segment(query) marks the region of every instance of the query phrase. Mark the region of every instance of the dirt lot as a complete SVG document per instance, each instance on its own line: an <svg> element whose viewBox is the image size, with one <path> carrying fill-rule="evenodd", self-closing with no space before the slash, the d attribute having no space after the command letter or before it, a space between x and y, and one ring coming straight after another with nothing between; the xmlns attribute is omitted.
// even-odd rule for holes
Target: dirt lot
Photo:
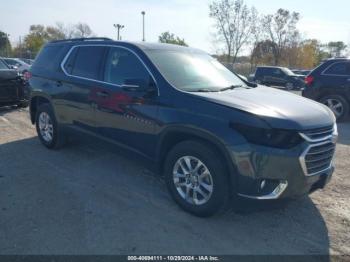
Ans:
<svg viewBox="0 0 350 262"><path fill-rule="evenodd" d="M40 144L28 119L28 111L22 110L0 109L0 254L204 254L350 254L350 123L339 124L340 138L336 155L336 171L333 179L326 189L315 193L311 196L276 208L270 204L255 203L238 213L230 211L222 215L207 219L196 218L180 210L168 196L163 181L146 168L144 163L129 156L112 151L99 144L77 142L59 151L49 151Z"/></svg>

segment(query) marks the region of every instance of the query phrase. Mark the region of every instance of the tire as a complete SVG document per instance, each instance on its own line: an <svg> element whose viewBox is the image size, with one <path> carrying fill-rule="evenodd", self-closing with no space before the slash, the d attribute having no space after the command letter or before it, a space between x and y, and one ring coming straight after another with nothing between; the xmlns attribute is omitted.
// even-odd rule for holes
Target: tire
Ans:
<svg viewBox="0 0 350 262"><path fill-rule="evenodd" d="M288 82L288 84L287 82L285 86L288 91L289 89L289 91L294 89L294 84L290 82Z"/></svg>
<svg viewBox="0 0 350 262"><path fill-rule="evenodd" d="M171 196L180 207L191 214L201 217L206 217L211 216L226 209L230 195L230 191L228 173L222 160L212 148L204 143L197 141L186 141L178 144L168 153L164 166L165 178L166 183ZM194 170L192 177L185 178L185 174L188 173L188 166L185 161L189 158L192 165L192 172L199 162L203 164L196 173ZM188 187L189 189L187 200L185 195ZM175 186L176 182L183 184L182 186ZM197 198L193 195L195 190ZM187 171L183 172L185 167ZM193 185L195 188L189 188ZM183 167L178 163L182 163ZM195 178L197 174L197 182Z"/></svg>
<svg viewBox="0 0 350 262"><path fill-rule="evenodd" d="M348 116L349 114L349 104L347 100L342 97L338 95L328 95L330 96L326 96L321 99L320 100L321 103L324 104L330 108L333 112L338 122L344 121Z"/></svg>
<svg viewBox="0 0 350 262"><path fill-rule="evenodd" d="M64 145L66 141L66 137L64 133L59 130L57 122L54 114L51 105L47 104L42 104L37 109L35 121L37 133L40 140L42 144L46 147L50 149L59 149Z"/></svg>

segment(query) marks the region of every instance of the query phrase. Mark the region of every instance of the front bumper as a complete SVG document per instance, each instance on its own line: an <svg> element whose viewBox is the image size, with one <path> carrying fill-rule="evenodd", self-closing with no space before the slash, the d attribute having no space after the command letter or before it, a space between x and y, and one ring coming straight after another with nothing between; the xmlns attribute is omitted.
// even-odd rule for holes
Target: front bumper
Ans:
<svg viewBox="0 0 350 262"><path fill-rule="evenodd" d="M327 144L335 145L335 139L329 139L315 143L311 141L306 141L294 148L287 150L278 149L248 144L229 148L232 159L237 169L238 176L236 182L235 180L238 195L248 198L263 200L285 198L297 198L311 193L318 189L323 189L331 179L334 170L333 161L331 159L329 165L316 172L312 172L306 168L305 161L305 156L313 146Z"/></svg>

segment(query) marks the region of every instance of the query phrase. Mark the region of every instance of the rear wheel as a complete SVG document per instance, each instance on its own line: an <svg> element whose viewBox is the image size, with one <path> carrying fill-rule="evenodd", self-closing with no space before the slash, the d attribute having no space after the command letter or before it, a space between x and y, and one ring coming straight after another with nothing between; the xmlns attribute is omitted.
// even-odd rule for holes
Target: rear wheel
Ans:
<svg viewBox="0 0 350 262"><path fill-rule="evenodd" d="M63 146L66 140L66 136L59 130L56 119L51 106L48 104L43 104L38 107L36 114L36 128L38 136L43 145L50 149L57 149Z"/></svg>
<svg viewBox="0 0 350 262"><path fill-rule="evenodd" d="M178 144L168 154L165 164L165 178L168 189L171 195L178 205L185 210L197 216L205 217L210 216L225 208L229 198L229 183L227 171L222 161L211 147L196 141L186 141Z"/></svg>
<svg viewBox="0 0 350 262"><path fill-rule="evenodd" d="M342 97L338 95L330 95L321 99L320 102L324 104L330 108L334 114L338 121L342 121L348 116L349 112L349 103Z"/></svg>
<svg viewBox="0 0 350 262"><path fill-rule="evenodd" d="M286 83L286 86L285 86L287 90L293 90L294 88L294 84L290 82Z"/></svg>

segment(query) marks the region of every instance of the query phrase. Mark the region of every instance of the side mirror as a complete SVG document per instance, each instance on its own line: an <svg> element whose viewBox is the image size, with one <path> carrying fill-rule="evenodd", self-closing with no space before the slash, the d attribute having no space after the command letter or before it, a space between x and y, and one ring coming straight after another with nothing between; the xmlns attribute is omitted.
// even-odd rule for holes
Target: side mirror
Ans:
<svg viewBox="0 0 350 262"><path fill-rule="evenodd" d="M155 91L156 89L154 83L153 85L153 80L141 79L136 78L132 78L130 79L125 79L123 84L122 87L124 91L135 92L143 92L150 93Z"/></svg>

